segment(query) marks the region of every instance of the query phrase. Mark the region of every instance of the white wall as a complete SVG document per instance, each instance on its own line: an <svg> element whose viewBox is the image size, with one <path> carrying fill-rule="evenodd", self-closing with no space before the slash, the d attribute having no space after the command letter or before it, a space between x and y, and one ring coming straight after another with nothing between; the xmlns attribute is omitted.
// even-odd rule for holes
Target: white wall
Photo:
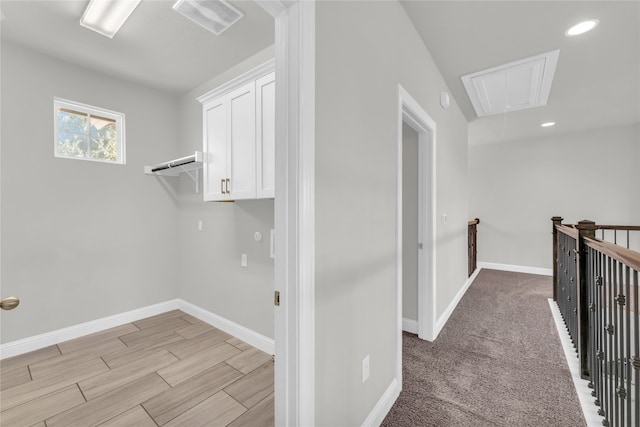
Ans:
<svg viewBox="0 0 640 427"><path fill-rule="evenodd" d="M563 216L565 223L575 223L585 218L604 224L640 225L640 128L635 126L609 128L547 137L542 139L470 146L469 169L471 186L470 215L479 217L481 222L478 228L478 261L544 268L551 268L551 216Z"/></svg>
<svg viewBox="0 0 640 427"><path fill-rule="evenodd" d="M269 242L270 230L274 225L274 199L246 201L237 201L233 203L203 202L201 194L195 194L193 182L187 177L182 177L180 185L180 207L178 216L180 297L185 300L226 318L270 338L274 336L273 292L274 288L274 260L269 257ZM269 47L206 83L194 89L180 98L180 131L179 148L182 156L191 154L196 150L202 150L202 105L195 98L274 57L274 47ZM240 262L242 252L248 254L248 268L241 268ZM253 235L257 231L263 235L262 241L256 242ZM203 232L197 232L197 220L203 220Z"/></svg>
<svg viewBox="0 0 640 427"><path fill-rule="evenodd" d="M143 166L155 160L175 158L177 134L177 99L159 92L101 75L29 50L2 40L2 122L1 126L2 156L1 292L3 297L14 295L21 298L21 307L11 312L0 311L2 343L8 342L175 298L177 281L177 189L175 184L158 185L154 178L143 175ZM126 115L126 166L53 158L53 97L60 97L121 112Z"/></svg>
<svg viewBox="0 0 640 427"><path fill-rule="evenodd" d="M399 82L437 123L436 161L437 165L436 202L438 213L448 213L449 221L446 226L439 222L436 230L437 248L437 316L442 313L465 282L467 265L467 124L456 103L445 111L439 106L440 92L448 89L434 62L399 2L323 2L316 5L316 294L316 425L360 426L395 377L397 328L396 269L396 237L398 98ZM361 360L369 354L371 375L366 384L361 382Z"/></svg>
<svg viewBox="0 0 640 427"><path fill-rule="evenodd" d="M402 267L403 285L402 297L403 301L403 318L418 321L418 212L418 136L418 132L403 122L402 132L403 140L403 160L402 164L403 170L403 217L402 221L403 229L403 263Z"/></svg>

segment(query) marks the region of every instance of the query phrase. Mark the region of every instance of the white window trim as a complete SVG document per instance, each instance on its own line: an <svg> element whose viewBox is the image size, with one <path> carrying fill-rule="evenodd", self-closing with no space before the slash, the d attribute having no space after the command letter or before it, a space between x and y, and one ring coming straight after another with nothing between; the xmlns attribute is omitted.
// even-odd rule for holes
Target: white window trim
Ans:
<svg viewBox="0 0 640 427"><path fill-rule="evenodd" d="M102 108L56 97L54 97L54 107L53 111L54 119L54 156L58 158L96 162L111 164L125 165L125 149L126 145L125 140L125 114ZM116 124L118 142L117 153L117 157L116 161L59 155L57 150L58 146L58 127L57 112L60 107L71 109L92 115L98 115L115 120Z"/></svg>

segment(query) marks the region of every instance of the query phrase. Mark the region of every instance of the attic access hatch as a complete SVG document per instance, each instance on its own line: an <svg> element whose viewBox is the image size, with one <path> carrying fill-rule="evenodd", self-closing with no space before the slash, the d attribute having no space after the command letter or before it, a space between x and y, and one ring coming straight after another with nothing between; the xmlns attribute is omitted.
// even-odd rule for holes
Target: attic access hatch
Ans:
<svg viewBox="0 0 640 427"><path fill-rule="evenodd" d="M243 17L243 13L224 0L179 0L174 4L173 9L202 27L210 31L216 35L219 35Z"/></svg>
<svg viewBox="0 0 640 427"><path fill-rule="evenodd" d="M473 106L478 117L482 117L546 105L547 103L559 54L559 49L549 52L470 74L461 77L463 83Z"/></svg>

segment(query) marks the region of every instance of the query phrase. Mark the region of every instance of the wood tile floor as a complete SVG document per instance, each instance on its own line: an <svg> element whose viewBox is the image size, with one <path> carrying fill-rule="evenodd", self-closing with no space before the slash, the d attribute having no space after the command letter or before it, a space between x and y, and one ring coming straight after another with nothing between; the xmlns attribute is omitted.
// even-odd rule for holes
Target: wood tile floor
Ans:
<svg viewBox="0 0 640 427"><path fill-rule="evenodd" d="M26 426L49 427L90 426L124 427L185 426L274 426L273 376L274 372L272 357L225 333L183 312L176 310L0 361L0 427Z"/></svg>

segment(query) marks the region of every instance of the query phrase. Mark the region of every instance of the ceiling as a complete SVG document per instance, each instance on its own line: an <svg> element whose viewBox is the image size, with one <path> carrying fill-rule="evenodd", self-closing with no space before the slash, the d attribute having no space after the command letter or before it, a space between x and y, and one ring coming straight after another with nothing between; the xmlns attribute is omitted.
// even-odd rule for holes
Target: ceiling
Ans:
<svg viewBox="0 0 640 427"><path fill-rule="evenodd" d="M0 7L5 18L1 22L1 37L75 64L110 75L129 80L179 95L184 93L273 44L275 34L274 19L253 1L230 1L235 7L243 12L245 16L218 37L171 9L176 0L143 0L112 40L79 25L80 18L90 0L37 1L29 0L1 0Z"/></svg>
<svg viewBox="0 0 640 427"><path fill-rule="evenodd" d="M443 1L405 0L402 4L443 75L453 95L469 122L470 144L516 140L604 127L639 123L640 117L640 1ZM180 95L208 80L274 43L274 19L252 1L230 1L246 15L218 37L172 10L173 0L143 0L114 38L109 39L80 26L79 20L89 0L2 0L0 4L5 18L0 23L1 37L81 66ZM477 119L460 76L549 51L560 48L558 63L547 106ZM565 30L575 23L588 18L598 18L601 24L592 32L572 38L564 37ZM541 129L540 123L555 120L557 126Z"/></svg>
<svg viewBox="0 0 640 427"><path fill-rule="evenodd" d="M640 1L402 1L403 6L431 54L458 104L469 122L470 145L533 138L549 135L636 123L640 122ZM560 49L558 62L547 106L477 118L461 80L463 75L550 51ZM575 23L595 17L601 21L593 31L571 38L565 37L564 32ZM542 129L539 124L555 120L556 126Z"/></svg>

